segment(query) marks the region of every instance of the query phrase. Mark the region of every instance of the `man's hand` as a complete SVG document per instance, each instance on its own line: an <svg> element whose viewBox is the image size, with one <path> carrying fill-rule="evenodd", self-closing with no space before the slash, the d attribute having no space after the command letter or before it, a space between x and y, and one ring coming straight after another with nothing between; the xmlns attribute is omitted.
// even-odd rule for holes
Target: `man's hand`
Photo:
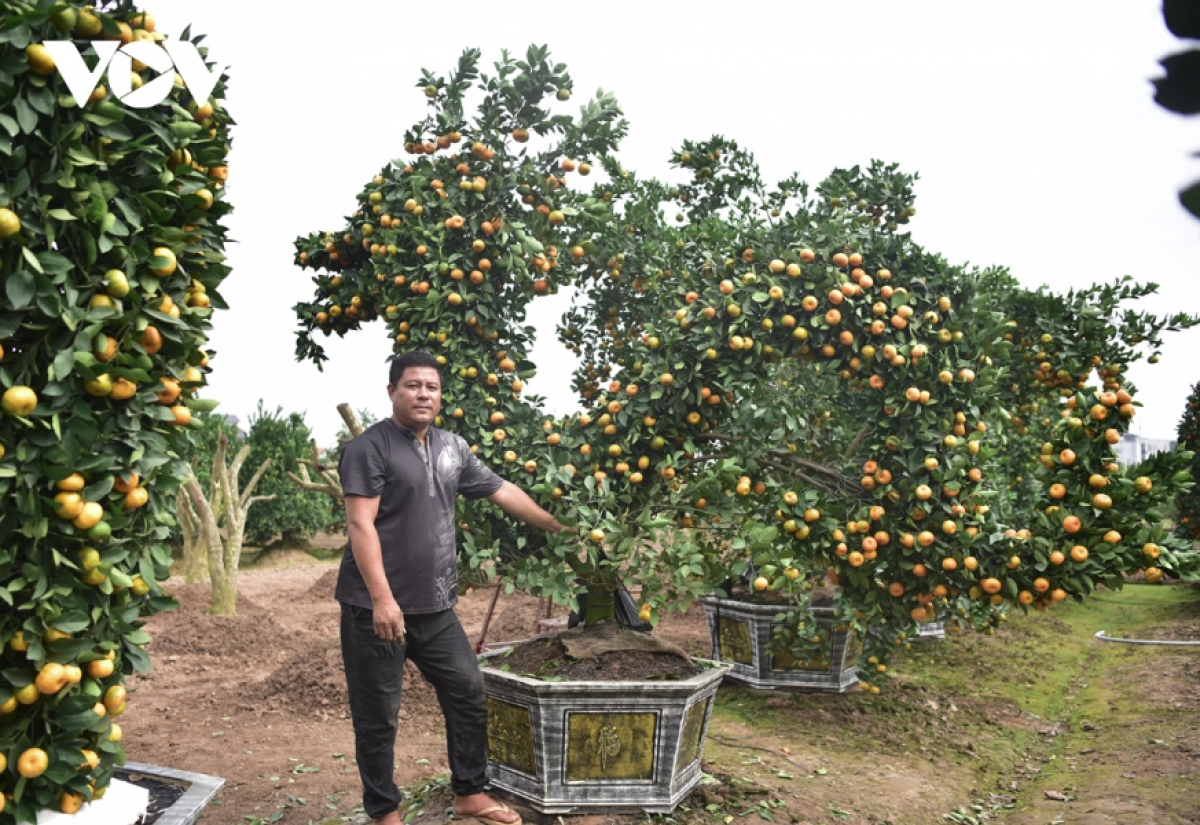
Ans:
<svg viewBox="0 0 1200 825"><path fill-rule="evenodd" d="M559 523L558 528L555 532L560 532L575 535L579 534L579 527L570 527L560 524Z"/></svg>
<svg viewBox="0 0 1200 825"><path fill-rule="evenodd" d="M405 637L405 623L402 611L394 600L373 605L373 624L376 635L385 640L398 642L404 645Z"/></svg>

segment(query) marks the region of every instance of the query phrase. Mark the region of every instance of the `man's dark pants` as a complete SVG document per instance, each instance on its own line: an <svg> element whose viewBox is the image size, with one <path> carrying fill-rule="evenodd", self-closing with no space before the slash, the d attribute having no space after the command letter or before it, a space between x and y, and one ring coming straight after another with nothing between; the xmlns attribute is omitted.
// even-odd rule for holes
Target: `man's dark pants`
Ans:
<svg viewBox="0 0 1200 825"><path fill-rule="evenodd" d="M363 787L363 803L366 814L377 819L398 808L402 797L393 779L394 752L405 660L410 658L435 689L445 718L452 790L457 796L481 792L486 786L487 749L486 738L487 712L484 684L474 652L453 609L431 614L406 615L406 645L383 640L374 633L371 609L342 604L341 643L356 745L356 756Z"/></svg>

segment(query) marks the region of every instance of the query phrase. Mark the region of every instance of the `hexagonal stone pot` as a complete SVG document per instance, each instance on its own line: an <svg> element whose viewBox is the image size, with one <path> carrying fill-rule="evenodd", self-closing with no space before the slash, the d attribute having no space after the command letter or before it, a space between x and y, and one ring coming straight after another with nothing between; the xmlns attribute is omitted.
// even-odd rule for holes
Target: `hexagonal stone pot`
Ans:
<svg viewBox="0 0 1200 825"><path fill-rule="evenodd" d="M708 669L688 679L672 681L542 681L482 666L488 698L489 777L493 786L521 799L545 815L631 812L670 813L701 779L700 758L717 688L729 667L702 660L695 660Z"/></svg>
<svg viewBox="0 0 1200 825"><path fill-rule="evenodd" d="M919 624L918 634L911 640L918 641L939 641L945 639L945 622L927 622Z"/></svg>
<svg viewBox="0 0 1200 825"><path fill-rule="evenodd" d="M827 607L813 607L812 611L818 624L830 637L821 657L808 662L799 662L789 653L771 653L771 644L776 615L781 612L779 605L756 604L714 596L701 598L710 629L714 659L731 666L726 680L753 688L840 693L860 689L856 662L863 647L855 631L834 629L834 610Z"/></svg>
<svg viewBox="0 0 1200 825"><path fill-rule="evenodd" d="M45 811L40 812L37 821L49 825L134 825L143 821L147 816L155 817L156 825L193 825L226 782L223 778L143 763L127 762L114 771L114 784L103 798L87 804L74 815Z"/></svg>

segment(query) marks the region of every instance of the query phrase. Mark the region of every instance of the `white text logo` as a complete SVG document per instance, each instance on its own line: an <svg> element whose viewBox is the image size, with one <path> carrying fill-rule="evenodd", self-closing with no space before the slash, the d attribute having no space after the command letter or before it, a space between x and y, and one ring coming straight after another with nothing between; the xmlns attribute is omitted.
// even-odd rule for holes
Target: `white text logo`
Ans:
<svg viewBox="0 0 1200 825"><path fill-rule="evenodd" d="M96 41L91 44L99 58L94 69L89 70L75 43L71 41L46 41L42 44L47 48L74 99L82 106L97 87L104 72L108 69L108 79L111 92L126 105L136 108L150 108L164 101L171 92L174 81L173 70L177 70L199 106L206 102L222 73L220 66L209 72L194 43L183 41L164 41L161 45L143 41L135 41L122 46L116 41ZM135 59L160 72L159 76L137 89L132 88L132 63Z"/></svg>

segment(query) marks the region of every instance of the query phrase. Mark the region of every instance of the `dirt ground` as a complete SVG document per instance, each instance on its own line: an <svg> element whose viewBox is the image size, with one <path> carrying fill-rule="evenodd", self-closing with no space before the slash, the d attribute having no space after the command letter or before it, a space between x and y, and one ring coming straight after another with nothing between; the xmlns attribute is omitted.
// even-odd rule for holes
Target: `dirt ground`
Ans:
<svg viewBox="0 0 1200 825"><path fill-rule="evenodd" d="M1082 608L1070 624L1054 616L1031 617L991 638L969 634L934 644L914 645L882 700L864 695L774 694L722 687L705 749L706 781L667 822L910 825L941 822L1105 825L1135 821L1157 825L1200 822L1200 653L1195 649L1116 649L1091 639L1093 615ZM129 759L226 777L227 785L200 820L201 825L264 825L272 822L329 824L361 821L361 797L337 639L338 608L332 597L336 565L291 550L241 573L239 612L235 617L208 617L209 588L172 579L164 584L181 601L181 609L151 620L153 673L132 678L129 710L122 720ZM433 692L411 665L406 678L394 777L411 795L410 821L420 825L446 822L444 728ZM488 642L533 636L539 600L524 594L500 595ZM709 654L708 631L701 608L667 616L655 632L693 654ZM1200 593L1185 611L1162 609L1142 623L1160 638L1200 638ZM493 591L483 589L460 598L458 612L470 637L476 640ZM645 816L569 818L572 825L621 825L645 820Z"/></svg>

